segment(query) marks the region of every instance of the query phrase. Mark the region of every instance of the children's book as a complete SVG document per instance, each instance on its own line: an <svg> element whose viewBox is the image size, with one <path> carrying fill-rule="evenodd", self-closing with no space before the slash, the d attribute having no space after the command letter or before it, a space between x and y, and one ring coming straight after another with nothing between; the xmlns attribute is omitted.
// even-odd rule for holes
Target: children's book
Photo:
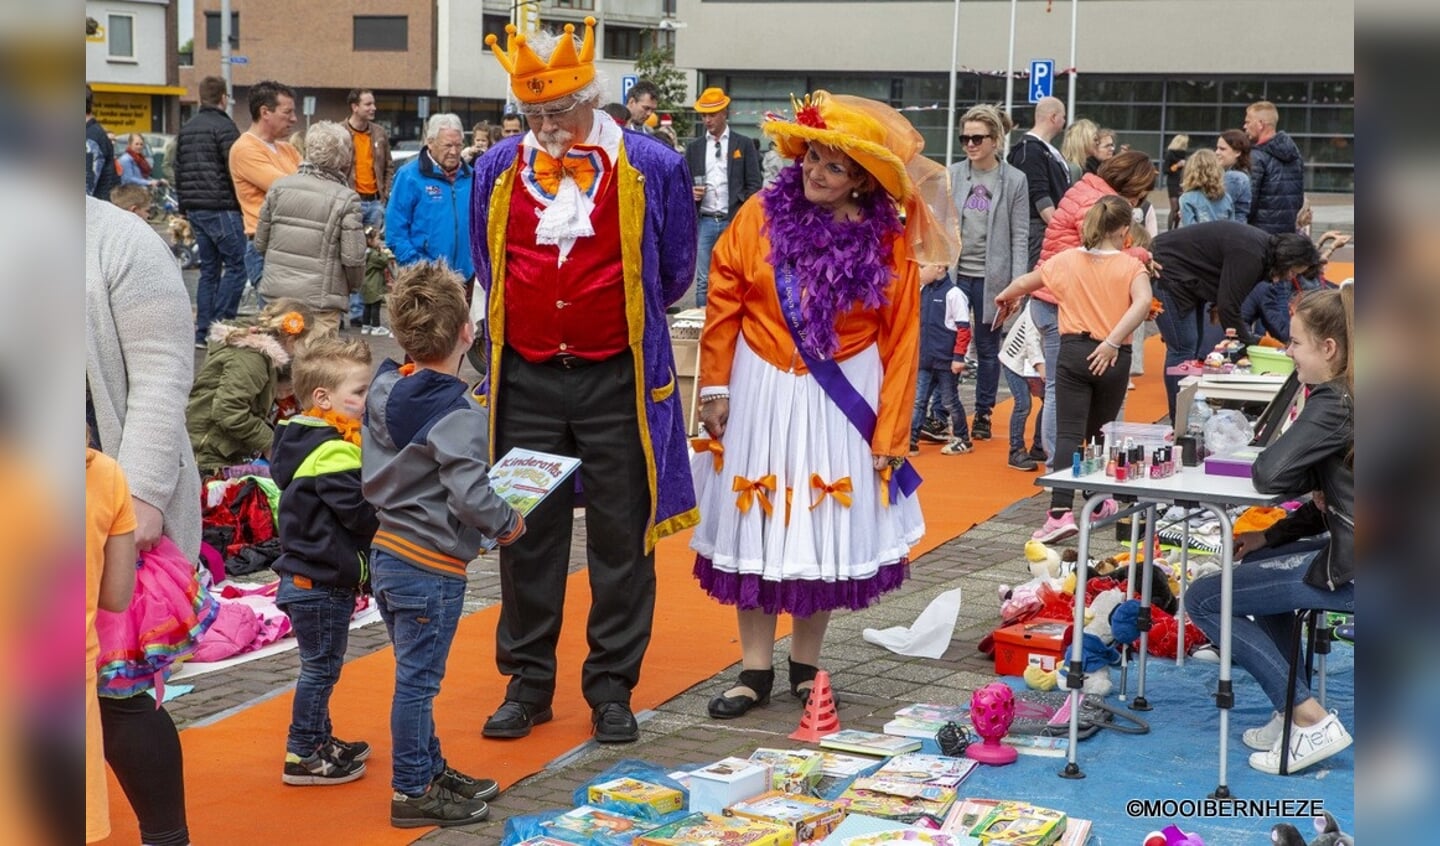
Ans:
<svg viewBox="0 0 1440 846"><path fill-rule="evenodd" d="M890 735L923 739L934 739L939 732L945 727L947 721L930 720L911 717L904 717L898 716L885 723L882 729L883 733Z"/></svg>
<svg viewBox="0 0 1440 846"><path fill-rule="evenodd" d="M970 759L918 753L909 753L895 756L888 760L873 776L878 779L887 779L920 783L939 787L956 788L978 766L978 762Z"/></svg>
<svg viewBox="0 0 1440 846"><path fill-rule="evenodd" d="M1020 802L1001 800L970 830L970 834L989 846L1051 846L1059 841L1066 829L1067 817L1064 812Z"/></svg>
<svg viewBox="0 0 1440 846"><path fill-rule="evenodd" d="M859 840L860 836L885 835L876 843L887 843L902 846L907 843L936 844L936 834L946 834L955 846L979 846L979 841L962 832L944 832L918 825L912 826L857 813L850 813L823 842L826 846L845 846L849 844L868 846L873 842Z"/></svg>
<svg viewBox="0 0 1440 846"><path fill-rule="evenodd" d="M1068 736L1061 736L1051 737L1036 735L1010 734L1002 738L1001 742L1016 749L1020 753L1026 755L1050 757L1065 757L1068 752Z"/></svg>
<svg viewBox="0 0 1440 846"><path fill-rule="evenodd" d="M569 477L581 463L579 459L515 447L511 449L491 467L488 474L491 488L523 515L527 515L547 496Z"/></svg>
<svg viewBox="0 0 1440 846"><path fill-rule="evenodd" d="M913 823L925 820L938 827L955 800L956 790L952 788L874 777L860 777L836 800L846 807L849 812Z"/></svg>
<svg viewBox="0 0 1440 846"><path fill-rule="evenodd" d="M835 798L858 776L871 773L881 765L885 759L866 756L855 756L827 750L822 752L822 761L819 778L813 787L814 794L826 798Z"/></svg>
<svg viewBox="0 0 1440 846"><path fill-rule="evenodd" d="M900 708L893 713L896 717L930 721L944 723L952 721L963 723L968 720L968 707L956 704L918 703Z"/></svg>
<svg viewBox="0 0 1440 846"><path fill-rule="evenodd" d="M923 745L920 740L860 730L843 730L820 737L820 747L854 753L887 756L918 751Z"/></svg>
<svg viewBox="0 0 1440 846"><path fill-rule="evenodd" d="M682 844L699 844L703 846L794 846L794 831L788 826L746 818L728 817L712 814L696 813L638 836L633 842L637 846L678 846Z"/></svg>
<svg viewBox="0 0 1440 846"><path fill-rule="evenodd" d="M957 800L941 826L941 831L952 833L960 833L969 832L999 804L999 800L971 798ZM1059 840L1055 842L1055 846L1085 846L1093 825L1092 820L1068 817L1064 833Z"/></svg>
<svg viewBox="0 0 1440 846"><path fill-rule="evenodd" d="M824 756L819 751L798 749L794 750L769 748L757 748L748 760L769 763L772 771L772 789L794 794L807 794L821 776L821 769Z"/></svg>
<svg viewBox="0 0 1440 846"><path fill-rule="evenodd" d="M725 810L725 815L766 821L788 826L793 829L796 844L817 842L831 833L845 817L846 811L836 803L816 798L777 791L773 791L734 804Z"/></svg>
<svg viewBox="0 0 1440 846"><path fill-rule="evenodd" d="M586 805L582 805L552 819L540 823L541 827L557 834L561 832L584 837L602 837L620 835L633 835L647 826L639 820Z"/></svg>

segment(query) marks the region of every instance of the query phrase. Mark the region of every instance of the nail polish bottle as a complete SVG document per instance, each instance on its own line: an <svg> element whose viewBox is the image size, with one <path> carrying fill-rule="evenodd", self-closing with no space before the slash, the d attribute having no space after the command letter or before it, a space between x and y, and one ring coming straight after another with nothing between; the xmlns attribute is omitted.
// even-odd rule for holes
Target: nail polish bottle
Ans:
<svg viewBox="0 0 1440 846"><path fill-rule="evenodd" d="M1151 463L1149 467L1149 478L1154 479L1160 478L1161 467L1160 460L1160 448L1153 450Z"/></svg>
<svg viewBox="0 0 1440 846"><path fill-rule="evenodd" d="M1111 446L1106 460L1105 471L1107 477L1114 477L1116 474L1116 467L1118 456L1118 447Z"/></svg>
<svg viewBox="0 0 1440 846"><path fill-rule="evenodd" d="M1083 472L1084 461L1082 451L1076 448L1072 458L1072 476L1077 477L1081 476Z"/></svg>
<svg viewBox="0 0 1440 846"><path fill-rule="evenodd" d="M1128 458L1125 452L1121 451L1116 461L1114 475L1116 482L1123 482L1127 481L1128 475Z"/></svg>

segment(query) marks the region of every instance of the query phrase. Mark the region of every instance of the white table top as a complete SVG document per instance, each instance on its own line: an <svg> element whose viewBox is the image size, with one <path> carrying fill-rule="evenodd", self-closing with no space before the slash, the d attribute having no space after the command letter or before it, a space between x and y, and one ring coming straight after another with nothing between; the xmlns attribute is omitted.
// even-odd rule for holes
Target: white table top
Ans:
<svg viewBox="0 0 1440 846"><path fill-rule="evenodd" d="M1036 479L1037 486L1073 490L1084 490L1139 498L1149 501L1178 502L1202 502L1219 505L1264 505L1279 501L1283 495L1268 495L1259 493L1249 478L1206 474L1203 467L1180 467L1171 477L1156 479L1147 478L1118 482L1101 471L1077 477L1068 469L1044 475Z"/></svg>

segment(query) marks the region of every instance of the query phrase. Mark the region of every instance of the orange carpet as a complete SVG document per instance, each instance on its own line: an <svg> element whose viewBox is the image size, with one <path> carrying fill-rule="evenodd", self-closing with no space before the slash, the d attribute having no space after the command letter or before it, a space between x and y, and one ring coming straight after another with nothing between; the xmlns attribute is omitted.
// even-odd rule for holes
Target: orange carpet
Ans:
<svg viewBox="0 0 1440 846"><path fill-rule="evenodd" d="M365 777L348 785L319 788L288 788L279 781L292 695L280 695L215 723L183 731L189 825L195 844L337 841L356 844L407 844L429 830L395 830L388 823L390 765L388 713L394 673L393 653L388 649L348 662L331 701L336 729L343 738L368 740L374 748ZM579 690L579 669L587 650L584 625L590 595L585 573L571 575L566 594L566 623L559 646L560 674L554 704L556 719L520 741L490 741L479 736L484 719L502 702L504 685L494 666L494 638L498 605L472 614L460 623L436 709L438 732L449 761L463 771L513 784L589 738L589 710ZM657 551L657 610L643 677L631 703L637 712L661 704L739 659L733 610L710 600L690 576L689 532L664 540ZM915 559L1018 500L1035 494L1034 475L1006 467L1009 401L994 410L995 440L979 443L974 454L941 457L938 445L927 445L916 463L926 481L919 491L928 533L914 551ZM1137 389L1128 395L1127 418L1154 421L1166 413L1161 378L1164 348L1156 336L1147 342L1147 376L1136 377ZM139 840L134 816L112 776L109 800L114 831L107 843L132 844ZM779 635L789 634L788 621L782 619Z"/></svg>

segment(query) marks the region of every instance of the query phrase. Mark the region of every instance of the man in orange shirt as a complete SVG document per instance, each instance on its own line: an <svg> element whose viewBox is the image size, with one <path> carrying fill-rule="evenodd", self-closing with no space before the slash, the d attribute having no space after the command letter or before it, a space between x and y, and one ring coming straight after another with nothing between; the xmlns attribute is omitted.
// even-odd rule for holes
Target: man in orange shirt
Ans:
<svg viewBox="0 0 1440 846"><path fill-rule="evenodd" d="M263 257L252 247L260 208L272 183L281 177L297 173L301 158L300 152L286 141L296 122L294 91L287 85L266 79L250 87L248 97L252 125L231 147L229 158L230 171L244 220L244 230L247 237L246 264L247 275L252 285L257 285L263 270Z"/></svg>
<svg viewBox="0 0 1440 846"><path fill-rule="evenodd" d="M350 177L350 184L360 197L363 224L367 228L373 227L383 234L384 226L384 213L394 175L394 171L387 130L382 125L374 122L376 103L373 91L363 88L355 88L348 93L347 100L351 113L346 125L351 137L354 156ZM363 315L363 308L358 291L350 294L350 317L352 324L360 321Z"/></svg>

